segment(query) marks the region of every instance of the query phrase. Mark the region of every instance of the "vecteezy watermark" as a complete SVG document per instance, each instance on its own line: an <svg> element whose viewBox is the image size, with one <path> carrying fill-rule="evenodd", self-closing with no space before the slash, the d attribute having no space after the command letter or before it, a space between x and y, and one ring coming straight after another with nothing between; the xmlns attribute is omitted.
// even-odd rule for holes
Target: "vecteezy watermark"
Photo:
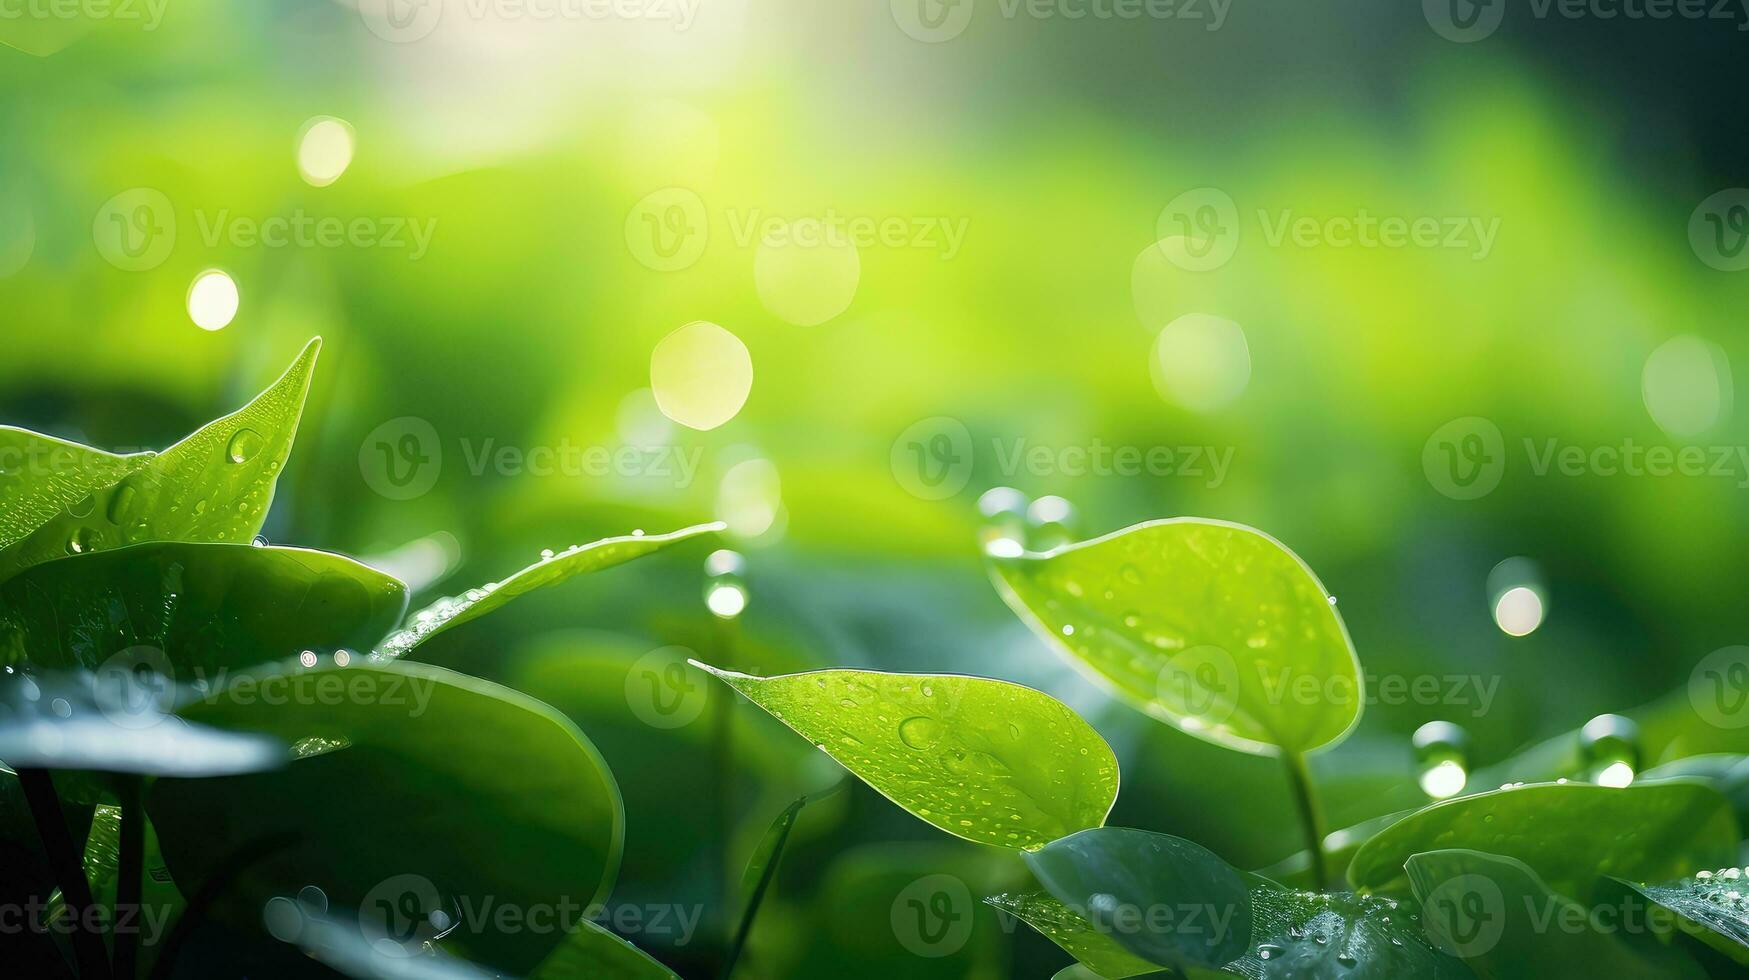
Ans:
<svg viewBox="0 0 1749 980"><path fill-rule="evenodd" d="M1688 686L1688 693L1691 705L1699 716L1708 723L1721 729L1739 729L1749 726L1749 646L1732 646L1715 651L1699 662L1691 674Z"/></svg>
<svg viewBox="0 0 1749 980"><path fill-rule="evenodd" d="M92 237L99 254L112 265L125 271L148 271L162 264L174 249L177 233L177 221L174 207L163 193L152 188L138 187L120 193L103 203L93 219Z"/></svg>
<svg viewBox="0 0 1749 980"><path fill-rule="evenodd" d="M154 946L164 939L177 907L167 903L126 903L112 906L98 901L71 912L65 905L50 906L46 901L33 897L27 901L0 903L0 935L31 934L66 937L82 933L100 936L133 935L141 945Z"/></svg>
<svg viewBox="0 0 1749 980"><path fill-rule="evenodd" d="M1556 438L1526 438L1521 441L1530 474L1536 477L1595 477L1728 479L1739 489L1749 489L1749 445L1644 445L1628 437L1617 443L1581 445ZM1488 495L1501 483L1509 456L1500 428L1487 418L1472 416L1455 419L1437 428L1422 447L1422 468L1427 481L1440 493L1455 500L1472 500Z"/></svg>
<svg viewBox="0 0 1749 980"><path fill-rule="evenodd" d="M155 31L161 23L170 0L0 0L0 21L62 21L81 20L99 22L138 23L145 32Z"/></svg>
<svg viewBox="0 0 1749 980"><path fill-rule="evenodd" d="M1605 893L1605 897L1587 905L1544 891L1531 893L1515 890L1510 899L1500 883L1486 873L1464 873L1446 880L1431 890L1422 906L1424 935L1442 952L1462 958L1481 957L1495 950L1510 928L1516 933L1535 935L1621 935L1654 937L1665 943L1680 932L1682 920L1677 913L1625 887Z"/></svg>
<svg viewBox="0 0 1749 980"><path fill-rule="evenodd" d="M1730 188L1711 195L1700 204L1691 215L1688 230L1690 244L1697 257L1708 266L1721 271L1734 272L1749 268L1749 188Z"/></svg>
<svg viewBox="0 0 1749 980"><path fill-rule="evenodd" d="M1084 444L1058 445L1035 442L1025 437L990 439L988 458L1003 479L1025 475L1037 478L1146 477L1196 480L1211 490L1223 485L1235 455L1234 447L1110 444L1096 437ZM923 500L941 500L959 493L969 482L977 460L977 445L964 423L953 417L939 416L920 420L903 430L890 447L889 464L896 481L909 493Z"/></svg>
<svg viewBox="0 0 1749 980"><path fill-rule="evenodd" d="M971 936L975 908L969 888L962 879L948 874L933 874L915 880L900 891L891 905L889 921L894 936L907 951L924 958L938 958L951 955L962 949Z"/></svg>
<svg viewBox="0 0 1749 980"><path fill-rule="evenodd" d="M90 451L71 444L45 439L31 439L20 444L0 446L0 476L22 476L45 479L71 476L86 471ZM126 455L145 451L145 447L132 447L113 450L117 455Z"/></svg>
<svg viewBox="0 0 1749 980"><path fill-rule="evenodd" d="M1499 693L1500 675L1449 673L1408 674L1364 672L1356 678L1303 671L1290 664L1272 667L1253 658L1243 658L1254 665L1255 683L1246 684L1239 658L1220 646L1199 643L1172 654L1155 676L1156 698L1180 718L1194 719L1197 727L1212 728L1228 722L1247 692L1267 704L1401 706L1440 707L1450 713L1465 709L1477 719L1487 714ZM1143 624L1125 624L1143 630L1144 637L1150 635ZM1157 644L1167 641L1156 635Z"/></svg>
<svg viewBox="0 0 1749 980"><path fill-rule="evenodd" d="M800 246L804 248L849 246L859 249L911 249L934 252L944 261L955 259L966 240L970 219L962 216L848 214L833 208L812 214L778 215L759 208L728 208L719 216L736 248ZM655 190L638 201L628 213L623 228L628 249L639 262L656 271L669 272L690 268L702 255L711 237L712 212L696 192L682 186Z"/></svg>
<svg viewBox="0 0 1749 980"><path fill-rule="evenodd" d="M1461 253L1476 261L1486 260L1493 250L1500 229L1500 218L1469 215L1381 215L1367 208L1337 215L1304 215L1291 208L1256 209L1255 218L1267 247L1447 250ZM1242 238L1242 215L1233 197L1217 187L1202 187L1180 193L1161 211L1156 228L1157 239L1168 260L1187 271L1211 271L1225 265L1234 256Z"/></svg>
<svg viewBox="0 0 1749 980"><path fill-rule="evenodd" d="M698 474L704 451L702 447L609 445L576 443L567 437L554 444L519 446L501 443L493 438L460 437L456 445L467 472L476 479L490 472L502 477L627 478L660 480L678 490L690 487ZM364 482L374 491L388 499L400 501L415 499L430 491L443 471L445 453L442 439L429 420L408 416L389 420L376 427L362 441L357 459Z"/></svg>
<svg viewBox="0 0 1749 980"><path fill-rule="evenodd" d="M644 936L675 947L688 945L695 937L705 907L699 904L608 905L564 896L551 903L524 904L504 901L492 895L445 895L427 876L407 872L387 878L368 891L359 905L360 932L377 948L392 955L398 949L411 955L438 938L459 932L465 935L569 935L588 922L608 928L623 936Z"/></svg>
<svg viewBox="0 0 1749 980"><path fill-rule="evenodd" d="M437 28L447 12L473 22L492 21L501 23L528 21L540 23L563 22L642 22L665 26L678 33L691 28L703 0L358 0L359 15L368 29L379 38L394 43L412 43L426 38Z"/></svg>
<svg viewBox="0 0 1749 980"><path fill-rule="evenodd" d="M195 216L203 242L210 249L225 243L235 248L298 248L302 249L371 248L406 252L409 261L418 261L427 254L437 227L437 217L423 219L403 216L315 216L298 207L291 214L259 217L233 215L228 208L212 212L197 208Z"/></svg>
<svg viewBox="0 0 1749 980"><path fill-rule="evenodd" d="M708 688L702 675L686 662L695 654L686 648L670 646L657 649L643 655L628 668L624 683L624 691L628 707L639 720L654 728L667 730L685 727L698 719L703 712L708 699Z"/></svg>
<svg viewBox="0 0 1749 980"><path fill-rule="evenodd" d="M1436 947L1449 955L1466 958L1482 955L1492 950L1499 942L1505 927L1505 900L1499 885L1486 875L1464 874L1449 879L1432 890L1424 903L1424 932Z"/></svg>
<svg viewBox="0 0 1749 980"><path fill-rule="evenodd" d="M1209 32L1219 30L1225 22L1234 0L995 0L995 8L1004 20L1029 19L1045 21L1179 21L1199 25ZM979 0L890 0L891 13L898 27L912 38L927 43L941 43L958 37L970 23Z"/></svg>
<svg viewBox="0 0 1749 980"><path fill-rule="evenodd" d="M1749 30L1749 3L1744 0L1528 0L1528 4L1515 4L1515 9L1527 10L1533 19L1657 21L1682 20L1698 21L1707 20L1734 24L1737 31ZM1504 21L1509 0L1423 0L1423 12L1428 24L1440 36L1455 43L1471 43L1483 40L1495 33Z"/></svg>
<svg viewBox="0 0 1749 980"><path fill-rule="evenodd" d="M278 707L288 705L311 706L372 705L405 710L410 719L424 716L436 691L436 679L341 669L354 660L352 653L340 650L326 657L306 650L290 668L275 672L190 669L178 670L162 650L144 644L128 648L106 658L94 671L94 684L103 716L120 728L142 730L164 723L183 692L192 692L201 702Z"/></svg>

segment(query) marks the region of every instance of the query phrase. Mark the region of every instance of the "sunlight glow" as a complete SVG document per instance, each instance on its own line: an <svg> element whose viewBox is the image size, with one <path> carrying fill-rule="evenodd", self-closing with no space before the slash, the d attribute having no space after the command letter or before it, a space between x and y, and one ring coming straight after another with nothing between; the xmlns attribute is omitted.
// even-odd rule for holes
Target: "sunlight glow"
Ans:
<svg viewBox="0 0 1749 980"><path fill-rule="evenodd" d="M191 286L187 298L187 310L192 321L203 330L210 331L221 330L230 324L238 312L240 297L237 285L227 273L212 268L198 275Z"/></svg>

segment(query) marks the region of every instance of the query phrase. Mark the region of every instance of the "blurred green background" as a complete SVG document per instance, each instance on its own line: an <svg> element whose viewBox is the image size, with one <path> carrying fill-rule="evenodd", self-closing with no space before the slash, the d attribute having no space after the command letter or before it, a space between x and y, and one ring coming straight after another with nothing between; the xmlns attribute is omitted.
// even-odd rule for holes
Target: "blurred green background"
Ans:
<svg viewBox="0 0 1749 980"><path fill-rule="evenodd" d="M699 936L623 931L686 975L707 975L720 951L719 890L788 801L836 782L806 744L748 705L728 705L736 734L726 755L712 735L722 691L670 692L711 701L683 726L650 725L634 665L672 645L765 673L834 665L988 674L1047 689L1093 721L1120 752L1125 786L1112 822L1193 837L1241 866L1267 866L1300 846L1277 763L1220 751L1114 704L1055 657L1002 606L980 567L978 495L996 485L1070 500L1078 537L1174 514L1223 518L1262 527L1298 551L1337 597L1364 664L1375 677L1473 676L1498 682L1490 703L1373 703L1352 739L1313 762L1333 827L1420 802L1407 735L1437 717L1470 729L1476 765L1685 685L1701 657L1742 640L1749 427L1731 404L1731 366L1744 360L1746 178L1741 22L1542 16L1514 6L1486 36L1457 42L1437 3L1176 3L1168 16L1069 18L1082 4L628 0L613 13L590 3L167 0L64 14L7 0L0 22L0 420L111 448L163 447L266 384L311 334L326 338L317 385L267 536L365 557L409 578L417 602L508 574L547 548L723 517L748 564L748 611L727 631L704 609L701 547L532 598L492 625L434 642L430 659L521 688L572 715L600 746L626 792L629 834L616 905L708 905ZM966 940L916 956L893 910L919 877L952 873L978 897L1022 877L1018 861L943 837L855 783L806 808L748 957L755 976L1047 976L1068 958L983 909ZM652 350L674 330L704 319L744 342L753 370L745 406L709 432L673 423L657 398L720 400L733 364L716 357L652 395ZM1071 462L1097 447L1199 449L1199 472L1078 473ZM1541 612L1519 638L1497 624L1489 570L1520 555ZM1592 450L1702 446L1706 473L1612 473ZM1335 218L1435 219L1441 244L1349 244ZM645 451L621 466L494 464L502 450ZM698 789L726 765L737 774L730 825L716 827ZM797 242L832 223L879 232L848 247ZM215 314L196 277L220 269L239 295ZM279 246L253 240L248 228L278 219L311 223ZM1536 465L1551 443L1586 454L1572 473ZM1047 450L1042 465L1014 464L1015 443ZM1452 481L1486 461L1484 493Z"/></svg>

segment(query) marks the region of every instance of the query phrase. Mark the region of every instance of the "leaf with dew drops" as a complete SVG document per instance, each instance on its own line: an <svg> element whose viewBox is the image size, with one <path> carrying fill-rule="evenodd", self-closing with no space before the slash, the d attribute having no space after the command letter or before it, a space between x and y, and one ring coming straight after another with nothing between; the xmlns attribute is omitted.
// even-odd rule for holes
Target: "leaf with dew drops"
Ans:
<svg viewBox="0 0 1749 980"><path fill-rule="evenodd" d="M1035 849L1070 833L1102 825L1118 793L1118 765L1110 748L1099 734L1070 708L1046 694L1005 681L958 675L897 674L856 670L827 670L765 678L719 669L694 661L802 736L893 802L946 832L976 842L1017 849Z"/></svg>
<svg viewBox="0 0 1749 980"><path fill-rule="evenodd" d="M0 549L5 549L69 507L74 507L100 489L112 485L147 463L154 453L118 455L18 428L0 426Z"/></svg>
<svg viewBox="0 0 1749 980"><path fill-rule="evenodd" d="M1130 952L1104 931L1096 928L1085 918L1045 891L1024 893L1008 893L985 898L985 902L1020 919L1074 957L1097 977L1107 980L1120 980L1160 972L1161 967Z"/></svg>
<svg viewBox="0 0 1749 980"><path fill-rule="evenodd" d="M1692 876L1656 884L1638 884L1621 879L1611 879L1617 898L1628 892L1636 893L1642 900L1654 903L1672 915L1676 926L1741 965L1749 966L1749 869L1733 866L1709 871L1701 871Z"/></svg>
<svg viewBox="0 0 1749 980"><path fill-rule="evenodd" d="M321 344L316 337L276 382L238 411L210 423L115 482L92 492L46 521L28 535L0 551L0 583L27 567L57 558L150 541L249 543L260 531L273 498L275 485L291 450Z"/></svg>
<svg viewBox="0 0 1749 980"><path fill-rule="evenodd" d="M184 684L215 676L218 671L280 660L308 651L322 655L340 650L366 650L399 621L406 609L406 589L399 581L341 555L311 550L243 545L155 542L41 563L0 584L0 664L27 664L55 668L82 667L102 672L150 670Z"/></svg>
<svg viewBox="0 0 1749 980"><path fill-rule="evenodd" d="M1077 668L1143 711L1217 744L1266 755L1280 748L1300 753L1339 741L1358 721L1365 695L1358 659L1332 598L1302 560L1276 540L1252 528L1224 522L1185 518L1145 523L1099 538L1045 552L989 555L997 588L1011 608Z"/></svg>
<svg viewBox="0 0 1749 980"><path fill-rule="evenodd" d="M577 545L560 552L544 554L542 560L504 579L436 602L415 614L408 622L380 643L372 658L379 660L395 660L403 657L434 636L500 608L520 596L585 573L602 570L649 555L671 545L724 529L725 524L714 522L659 535L635 534L608 538L585 545Z"/></svg>
<svg viewBox="0 0 1749 980"><path fill-rule="evenodd" d="M1348 879L1357 890L1406 891L1410 882L1403 866L1413 854L1440 849L1469 849L1522 861L1554 890L1584 902L1602 875L1656 881L1676 878L1698 867L1718 867L1731 862L1737 853L1738 826L1729 801L1704 783L1671 780L1616 788L1583 783L1550 783L1513 786L1432 804L1380 831L1358 850L1349 866Z"/></svg>

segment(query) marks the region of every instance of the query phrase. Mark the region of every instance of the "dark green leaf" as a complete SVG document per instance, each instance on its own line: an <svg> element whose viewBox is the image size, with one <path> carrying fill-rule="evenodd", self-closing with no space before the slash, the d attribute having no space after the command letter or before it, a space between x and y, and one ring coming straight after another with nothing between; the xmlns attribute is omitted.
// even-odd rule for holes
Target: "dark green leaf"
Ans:
<svg viewBox="0 0 1749 980"><path fill-rule="evenodd" d="M205 426L118 481L89 493L39 526L27 536L0 551L0 582L32 565L73 554L83 554L149 541L183 541L247 543L259 532L273 498L275 484L291 449L321 343L313 339L282 377L241 410Z"/></svg>
<svg viewBox="0 0 1749 980"><path fill-rule="evenodd" d="M569 937L530 974L529 980L678 980L678 976L629 942L585 919Z"/></svg>
<svg viewBox="0 0 1749 980"><path fill-rule="evenodd" d="M1749 875L1741 867L1729 867L1659 884L1637 884L1619 879L1614 879L1623 889L1629 889L1673 914L1681 928L1741 964L1749 967L1749 899L1744 892L1749 886Z"/></svg>
<svg viewBox="0 0 1749 980"><path fill-rule="evenodd" d="M1516 786L1435 803L1381 831L1359 850L1349 867L1349 880L1356 888L1376 891L1401 890L1408 887L1403 865L1414 853L1444 849L1468 849L1520 860L1558 892L1584 900L1597 877L1610 875L1639 880L1669 880L1698 867L1719 867L1733 860L1740 835L1728 801L1710 787L1697 783L1670 781L1617 788L1575 783Z"/></svg>
<svg viewBox="0 0 1749 980"><path fill-rule="evenodd" d="M345 557L318 551L225 544L152 543L42 563L0 584L0 664L34 663L40 666L131 669L152 668L185 683L212 677L218 671L285 659L304 651L367 650L405 614L406 588L396 580ZM108 660L127 651L126 662Z"/></svg>
<svg viewBox="0 0 1749 980"><path fill-rule="evenodd" d="M460 926L443 941L472 960L519 973L533 967L563 935L495 929L491 915L501 907L578 915L602 901L618 869L625 821L618 786L593 746L569 721L539 702L496 685L424 665L402 663L234 678L226 689L182 711L192 719L227 728L268 733L291 743L344 742L346 749L302 757L278 774L198 782L159 780L146 801L176 881L189 893L224 879L235 854L260 854L229 883L215 907L250 925L267 899L315 884L338 905L374 915L415 901L427 914L441 911Z"/></svg>
<svg viewBox="0 0 1749 980"><path fill-rule="evenodd" d="M418 612L403 627L382 642L377 652L380 659L396 659L403 657L434 636L504 606L517 597L566 580L577 575L605 569L651 554L668 546L723 529L722 523L708 523L661 535L631 535L604 539L587 545L579 545L553 555L506 578L456 596L445 598Z"/></svg>
<svg viewBox="0 0 1749 980"><path fill-rule="evenodd" d="M1094 976L1117 980L1159 972L1160 967L1133 954L1107 932L1097 929L1086 919L1046 892L1003 894L986 898L985 902L1022 920L1093 971Z"/></svg>
<svg viewBox="0 0 1749 980"><path fill-rule="evenodd" d="M850 670L831 670L764 678L699 665L766 710L898 805L945 831L975 842L1020 849L1036 848L1073 832L1102 825L1118 792L1117 762L1105 740L1067 706L1043 693L1003 681L955 675L913 675Z"/></svg>
<svg viewBox="0 0 1749 980"><path fill-rule="evenodd" d="M1338 741L1357 723L1364 697L1359 663L1333 600L1305 563L1280 543L1256 529L1217 521L1177 519L1149 523L1046 553L991 557L999 591L1017 614L1074 665L1141 710L1219 744L1252 752L1305 751Z"/></svg>

